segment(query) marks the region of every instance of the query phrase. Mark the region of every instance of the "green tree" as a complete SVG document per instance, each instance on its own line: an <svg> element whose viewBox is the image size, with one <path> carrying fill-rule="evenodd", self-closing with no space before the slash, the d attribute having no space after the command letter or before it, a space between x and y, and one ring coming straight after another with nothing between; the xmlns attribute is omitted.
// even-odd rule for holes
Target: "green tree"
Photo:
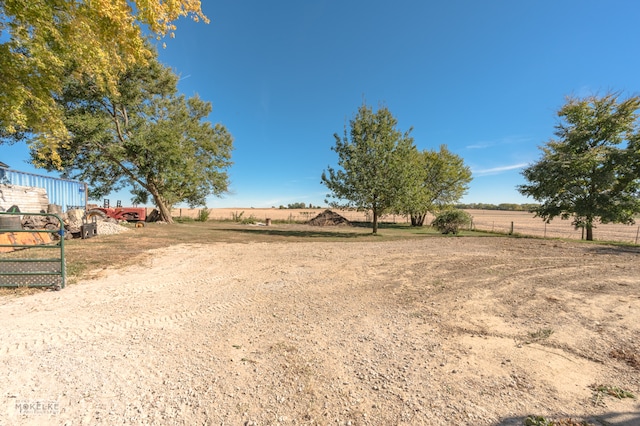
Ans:
<svg viewBox="0 0 640 426"><path fill-rule="evenodd" d="M406 185L409 170L408 163L415 150L409 131L403 133L396 129L397 121L386 107L379 108L375 113L371 107L363 104L349 124L349 131L345 125L343 138L335 134L335 146L331 149L338 154L339 169L329 168L322 173L321 181L332 192L326 196L334 200L328 203L333 207L344 208L356 208L360 210L371 210L373 217L373 234L377 234L379 217L396 205Z"/></svg>
<svg viewBox="0 0 640 426"><path fill-rule="evenodd" d="M427 150L415 153L412 159L411 168L408 172L411 177L396 209L400 213L410 215L412 226L422 226L428 212L436 213L452 205L462 197L468 191L468 185L472 179L471 171L464 163L463 159L459 156L450 152L445 145L441 145L439 151Z"/></svg>
<svg viewBox="0 0 640 426"><path fill-rule="evenodd" d="M52 95L60 94L64 83L65 70L72 68L76 73L89 75L100 88L115 91L119 75L134 64L144 65L153 55L149 44L145 43L141 28L159 38L168 35L172 36L175 29L173 22L182 16L189 16L196 20L208 21L201 11L200 0L179 0L169 1L147 0L98 0L88 1L66 0L1 0L0 8L0 136L10 137L24 131L35 132L39 140L39 156L49 156L53 163L59 163L57 148L66 141L68 135L64 126L63 113Z"/></svg>
<svg viewBox="0 0 640 426"><path fill-rule="evenodd" d="M619 95L610 93L602 97L590 96L582 99L570 98L557 114L563 120L556 127L556 139L552 139L541 148L543 153L540 160L523 171L523 176L530 183L517 187L523 195L530 196L541 203L532 210L547 222L558 216L564 219L573 218L573 226L586 228L586 240L593 240L593 229L598 221L602 223L633 223L633 217L640 209L640 187L637 167L638 157L633 155L634 140L638 137L636 131L640 97L619 100Z"/></svg>
<svg viewBox="0 0 640 426"><path fill-rule="evenodd" d="M191 206L205 206L207 195L219 195L227 190L228 180L226 170L231 164L232 137L221 124L211 125L206 119L211 111L211 105L196 97L188 99L177 95L177 76L155 60L150 60L146 66L134 66L119 77L115 93L102 88L89 77L83 78L69 77L58 101L65 111L64 122L71 135L70 141L59 149L61 163L66 175L89 183L91 198L98 199L111 192L132 185L136 200L143 201L151 195L163 221L171 222L171 206L184 201ZM58 166L48 157L37 157L37 151L33 153L34 161L51 170Z"/></svg>

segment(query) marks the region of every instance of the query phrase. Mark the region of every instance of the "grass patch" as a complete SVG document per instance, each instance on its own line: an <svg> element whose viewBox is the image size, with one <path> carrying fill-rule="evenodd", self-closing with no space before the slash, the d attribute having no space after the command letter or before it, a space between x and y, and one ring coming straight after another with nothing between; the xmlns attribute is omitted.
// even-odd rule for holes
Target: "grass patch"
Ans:
<svg viewBox="0 0 640 426"><path fill-rule="evenodd" d="M590 386L593 392L592 396L591 401L595 406L605 406L604 398L607 396L616 397L614 398L621 399L627 398L636 399L635 395L629 391L620 388L616 386L602 385L594 385L596 384Z"/></svg>
<svg viewBox="0 0 640 426"><path fill-rule="evenodd" d="M585 421L579 421L568 418L563 419L555 420L548 419L542 416L529 416L525 419L524 424L526 426L594 426L593 424Z"/></svg>
<svg viewBox="0 0 640 426"><path fill-rule="evenodd" d="M536 341L546 339L550 337L553 333L554 331L551 329L539 329L537 330L529 333L529 337L532 341Z"/></svg>
<svg viewBox="0 0 640 426"><path fill-rule="evenodd" d="M525 345L542 341L548 339L555 331L551 329L539 329L528 333L527 336L522 339L516 338L516 343L519 345Z"/></svg>

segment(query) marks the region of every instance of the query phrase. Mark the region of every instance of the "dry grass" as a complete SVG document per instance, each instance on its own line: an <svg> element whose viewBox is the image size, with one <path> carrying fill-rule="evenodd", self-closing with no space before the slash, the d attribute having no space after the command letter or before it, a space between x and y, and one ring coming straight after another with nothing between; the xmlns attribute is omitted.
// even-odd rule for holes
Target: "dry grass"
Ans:
<svg viewBox="0 0 640 426"><path fill-rule="evenodd" d="M81 278L90 278L94 271L117 265L122 266L144 263L151 250L178 244L209 244L218 242L239 243L281 242L285 241L293 243L309 241L380 241L404 238L413 238L427 235L438 236L436 232L428 228L413 229L405 225L383 225L377 236L372 235L370 228L366 226L338 227L315 227L299 224L275 224L269 227L225 222L210 221L204 223L200 222L178 223L170 225L151 223L142 228L132 228L131 231L115 235L107 235L85 240L76 239L68 241L65 246L69 280L71 284Z"/></svg>
<svg viewBox="0 0 640 426"><path fill-rule="evenodd" d="M113 235L102 235L86 240L78 239L70 240L65 243L65 254L67 266L67 284L72 284L81 279L97 277L104 268L125 266L144 263L151 255L148 251L177 244L209 244L217 242L238 243L281 242L285 241L293 243L309 241L378 241L440 235L429 228L412 228L404 224L382 224L378 235L372 235L370 225L366 223L356 223L352 226L344 227L315 227L298 223L286 224L276 223L271 226L247 225L226 221L192 222L168 224L148 223L144 228L135 228L131 225L131 231ZM24 295L42 291L42 289L0 289L0 295Z"/></svg>

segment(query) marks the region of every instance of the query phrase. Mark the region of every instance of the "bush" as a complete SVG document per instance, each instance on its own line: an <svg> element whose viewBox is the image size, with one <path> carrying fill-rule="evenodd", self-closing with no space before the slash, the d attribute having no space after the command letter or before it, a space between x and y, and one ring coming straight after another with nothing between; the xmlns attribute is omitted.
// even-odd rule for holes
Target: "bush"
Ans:
<svg viewBox="0 0 640 426"><path fill-rule="evenodd" d="M467 213L461 210L453 209L455 210L449 210L439 214L430 224L444 234L448 234L450 233L457 234L460 228L471 223L471 216Z"/></svg>
<svg viewBox="0 0 640 426"><path fill-rule="evenodd" d="M248 217L244 218L243 217L240 221L241 224L256 224L258 221L256 217L252 214Z"/></svg>
<svg viewBox="0 0 640 426"><path fill-rule="evenodd" d="M207 208L203 208L205 209L200 210L196 219L196 221L202 222L206 222L208 220L210 213L209 209Z"/></svg>

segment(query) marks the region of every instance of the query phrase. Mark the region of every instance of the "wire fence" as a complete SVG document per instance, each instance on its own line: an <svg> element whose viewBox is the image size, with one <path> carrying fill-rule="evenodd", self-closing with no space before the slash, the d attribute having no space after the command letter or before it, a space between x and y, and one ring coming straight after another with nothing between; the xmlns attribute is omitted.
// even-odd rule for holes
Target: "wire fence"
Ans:
<svg viewBox="0 0 640 426"><path fill-rule="evenodd" d="M548 238L585 239L585 230L581 228L576 229L569 220L556 219L547 224L540 218L534 218L532 214L525 212L501 212L474 210L469 212L473 218L472 228L476 230L509 234L527 235ZM640 228L638 224L632 225L610 224L597 224L593 231L594 240L601 241L612 241L636 244L640 243Z"/></svg>

